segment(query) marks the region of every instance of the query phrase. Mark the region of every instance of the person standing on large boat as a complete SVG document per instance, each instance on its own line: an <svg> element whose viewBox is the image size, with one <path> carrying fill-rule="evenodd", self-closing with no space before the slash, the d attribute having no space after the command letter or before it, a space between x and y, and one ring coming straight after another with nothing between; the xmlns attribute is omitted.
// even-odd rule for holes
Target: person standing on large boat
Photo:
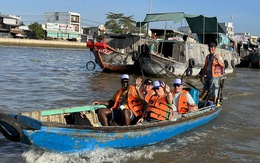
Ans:
<svg viewBox="0 0 260 163"><path fill-rule="evenodd" d="M184 114L190 112L197 111L198 109L198 107L195 102L191 95L190 95L188 91L184 90L183 89L183 81L181 79L177 78L176 78L173 83L174 87L171 93L172 93L173 97L173 112L178 112L180 114Z"/></svg>
<svg viewBox="0 0 260 163"><path fill-rule="evenodd" d="M200 100L202 100L207 96L208 92L209 94L212 99L214 103L216 103L218 94L219 82L219 78L224 74L224 70L225 66L224 60L221 54L216 54L216 44L213 42L209 44L209 50L210 54L207 55L205 59L204 71L202 73L201 80L204 85L203 90L203 92L200 98Z"/></svg>
<svg viewBox="0 0 260 163"><path fill-rule="evenodd" d="M136 118L140 119L140 115L141 117L143 113L143 104L136 90L136 87L129 84L129 75L125 74L124 73L121 77L121 87L115 94L111 100L107 101L94 101L93 104L96 105L105 105L108 107L106 108L102 108L98 110L98 117L100 121L103 126L108 126L111 121L118 123L116 124L121 124L129 126L131 121L132 121Z"/></svg>

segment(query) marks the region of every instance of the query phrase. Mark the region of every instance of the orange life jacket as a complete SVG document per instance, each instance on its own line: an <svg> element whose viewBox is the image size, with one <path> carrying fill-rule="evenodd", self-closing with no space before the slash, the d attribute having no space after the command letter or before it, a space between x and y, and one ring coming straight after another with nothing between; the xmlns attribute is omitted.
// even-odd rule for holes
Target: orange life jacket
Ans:
<svg viewBox="0 0 260 163"><path fill-rule="evenodd" d="M145 89L144 88L140 91L144 94L145 98L144 96L146 102L148 103L151 97L151 96L155 94L155 91L152 89L147 92L146 93L145 95Z"/></svg>
<svg viewBox="0 0 260 163"><path fill-rule="evenodd" d="M168 103L167 99L167 95L163 94L165 95L160 96L156 95L151 96L151 97L148 103L147 109L147 113L150 114L150 117L159 120L168 120L169 118L169 116L172 111L171 104Z"/></svg>
<svg viewBox="0 0 260 163"><path fill-rule="evenodd" d="M224 73L224 67L222 67L219 65L214 64L217 62L217 59L215 58L222 57L220 54L216 54L217 55L211 57L214 57L212 63L212 76L214 77L218 77L223 75ZM207 69L209 62L209 55L212 55L211 54L207 55L207 56L205 60L204 73L204 75L206 75Z"/></svg>
<svg viewBox="0 0 260 163"><path fill-rule="evenodd" d="M127 99L125 104L124 105L126 108L131 110L131 112L132 110L134 114L137 118L137 116L141 116L143 113L143 106L140 100L139 99L138 95L134 86L129 86L129 89L127 93L127 97L126 97ZM120 98L123 91L123 88L121 88L117 91L116 96L116 100L113 107L111 108L115 109L118 109L120 101Z"/></svg>
<svg viewBox="0 0 260 163"><path fill-rule="evenodd" d="M180 114L184 114L188 112L189 108L189 106L187 96L188 91L184 90L183 89L180 95L178 103L177 110ZM175 91L174 93L174 89L172 92L174 98Z"/></svg>

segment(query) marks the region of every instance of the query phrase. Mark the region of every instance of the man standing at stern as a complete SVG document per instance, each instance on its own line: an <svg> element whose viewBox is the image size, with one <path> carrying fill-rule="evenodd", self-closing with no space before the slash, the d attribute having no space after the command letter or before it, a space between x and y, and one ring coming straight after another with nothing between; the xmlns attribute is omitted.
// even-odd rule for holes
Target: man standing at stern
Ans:
<svg viewBox="0 0 260 163"><path fill-rule="evenodd" d="M209 50L210 54L207 55L205 59L204 71L203 71L201 79L202 83L204 83L203 92L202 97L201 95L200 100L203 100L206 96L209 92L209 94L212 99L214 103L216 103L218 94L219 82L219 78L224 74L224 70L225 66L223 58L221 55L222 54L216 54L216 44L213 42L209 44Z"/></svg>

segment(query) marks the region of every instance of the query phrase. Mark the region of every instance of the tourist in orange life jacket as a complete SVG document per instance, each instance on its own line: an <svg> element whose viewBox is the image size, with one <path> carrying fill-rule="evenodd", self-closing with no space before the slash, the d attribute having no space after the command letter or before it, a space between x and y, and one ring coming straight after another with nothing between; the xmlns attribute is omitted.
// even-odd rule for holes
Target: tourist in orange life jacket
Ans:
<svg viewBox="0 0 260 163"><path fill-rule="evenodd" d="M205 59L204 72L203 70L201 80L203 84L204 82L203 92L200 98L200 100L203 100L209 92L210 97L212 98L214 103L216 103L217 98L218 94L219 82L219 78L224 74L224 70L225 66L223 58L220 54L216 54L216 44L212 42L212 43L209 44L209 51L211 53L207 55Z"/></svg>
<svg viewBox="0 0 260 163"><path fill-rule="evenodd" d="M155 94L155 91L151 88L153 88L153 81L151 79L147 79L144 81L144 85L142 89L140 89L140 88L142 84L142 78L138 77L136 79L136 88L138 92L138 94L141 100L143 100L144 103L148 103L149 100L151 96Z"/></svg>
<svg viewBox="0 0 260 163"><path fill-rule="evenodd" d="M137 123L140 123L144 121L144 117L148 121L160 120L161 121L165 120L169 120L172 114L172 95L170 91L170 87L164 83L163 83L160 81L155 81L153 84L153 89L155 92L155 94L151 96L151 97L148 102L147 107L144 112L143 116L139 119Z"/></svg>
<svg viewBox="0 0 260 163"><path fill-rule="evenodd" d="M182 80L177 78L177 79L174 80L174 87L172 91L173 99L173 112L177 112L176 111L181 114L186 114L184 113L192 112L198 110L198 108L195 102L191 96L188 91L184 90L183 89L183 84Z"/></svg>
<svg viewBox="0 0 260 163"><path fill-rule="evenodd" d="M93 104L104 105L108 106L106 107L108 108L102 108L98 110L98 117L102 125L105 126L111 125L113 124L108 122L115 122L116 124L125 125L130 125L130 122L134 120L135 118L139 119L142 115L143 111L143 105L137 93L135 86L130 85L129 82L129 75L125 74L124 73L121 77L121 86L122 86L115 94L111 100L107 101L94 101Z"/></svg>

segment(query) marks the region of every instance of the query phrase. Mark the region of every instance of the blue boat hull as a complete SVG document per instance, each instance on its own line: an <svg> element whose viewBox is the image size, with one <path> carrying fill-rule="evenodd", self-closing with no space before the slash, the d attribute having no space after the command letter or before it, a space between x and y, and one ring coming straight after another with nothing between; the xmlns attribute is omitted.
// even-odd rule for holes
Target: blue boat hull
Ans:
<svg viewBox="0 0 260 163"><path fill-rule="evenodd" d="M24 139L20 142L27 144L31 144L49 150L69 153L73 152L86 151L90 151L96 148L125 148L138 147L156 143L167 139L197 127L205 124L217 117L222 109L218 108L213 111L202 116L199 116L176 122L170 121L161 122L153 124L154 123L140 125L126 126L95 127L80 127L76 128L68 127L63 127L61 126L57 127L48 125L44 125L38 130L29 130L23 129L24 135Z"/></svg>

